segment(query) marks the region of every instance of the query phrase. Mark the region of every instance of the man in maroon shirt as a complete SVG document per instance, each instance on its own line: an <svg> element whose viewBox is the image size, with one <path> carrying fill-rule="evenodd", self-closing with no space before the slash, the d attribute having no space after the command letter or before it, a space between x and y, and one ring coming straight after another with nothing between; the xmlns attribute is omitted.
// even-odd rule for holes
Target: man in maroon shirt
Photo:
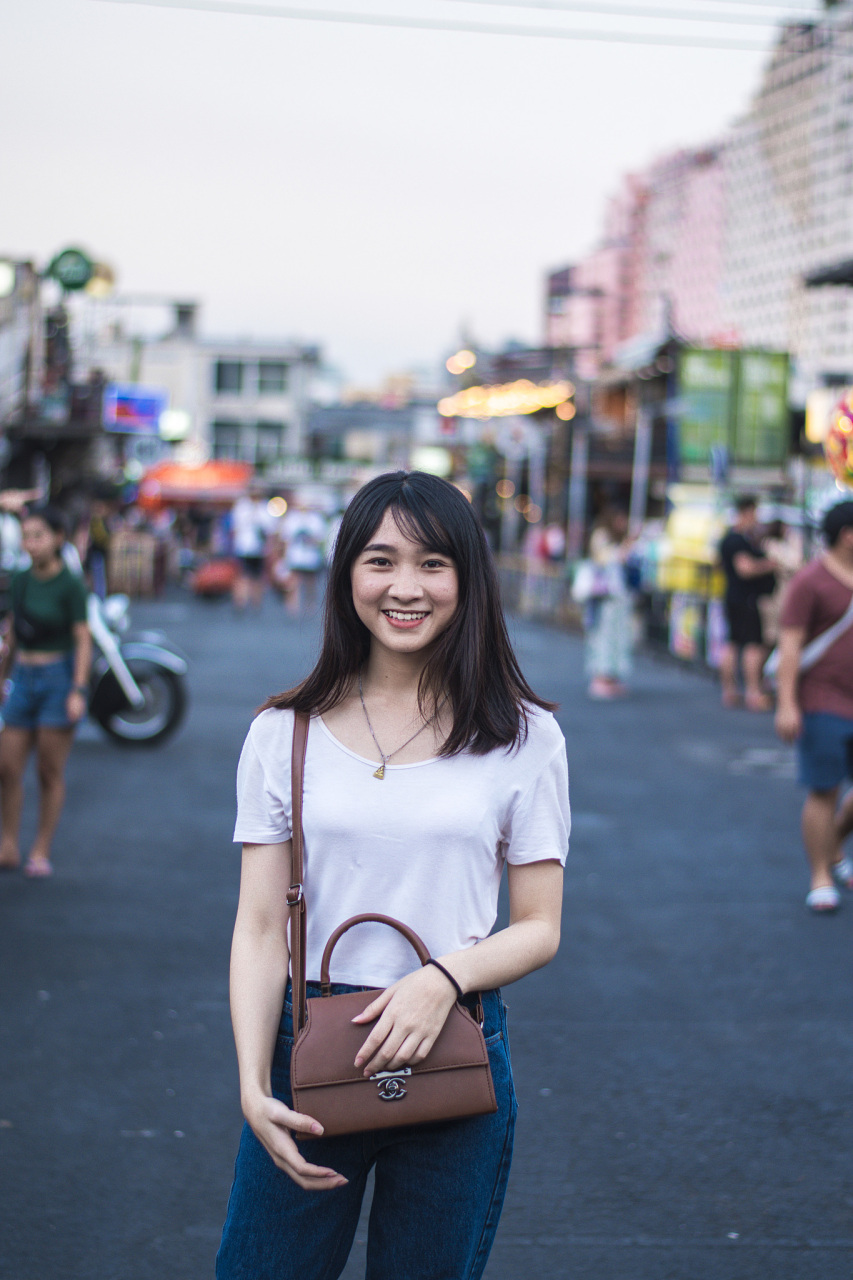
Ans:
<svg viewBox="0 0 853 1280"><path fill-rule="evenodd" d="M789 583L781 608L776 729L783 741L798 742L799 781L809 789L802 813L803 838L811 870L811 889L805 903L816 912L835 911L841 902L834 878L853 890L853 863L843 855L843 842L853 829L853 791L848 792L839 810L838 799L841 783L853 776L853 624L840 633L816 663L800 673L800 656L804 647L842 619L853 601L853 501L845 501L830 509L824 517L823 530L827 545L823 554L800 570Z"/></svg>

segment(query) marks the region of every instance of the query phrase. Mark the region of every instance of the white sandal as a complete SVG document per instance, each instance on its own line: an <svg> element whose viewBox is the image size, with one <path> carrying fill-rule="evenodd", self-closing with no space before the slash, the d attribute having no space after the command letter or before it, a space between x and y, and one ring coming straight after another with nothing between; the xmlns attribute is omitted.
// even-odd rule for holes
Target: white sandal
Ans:
<svg viewBox="0 0 853 1280"><path fill-rule="evenodd" d="M821 886L810 891L805 900L808 908L816 913L830 913L836 911L840 905L840 894L834 886Z"/></svg>

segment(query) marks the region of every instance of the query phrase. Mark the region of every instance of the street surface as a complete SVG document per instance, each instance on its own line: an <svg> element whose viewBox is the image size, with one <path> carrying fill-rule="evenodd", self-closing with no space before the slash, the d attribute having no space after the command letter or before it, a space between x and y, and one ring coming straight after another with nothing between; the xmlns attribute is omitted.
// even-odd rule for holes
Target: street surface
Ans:
<svg viewBox="0 0 853 1280"><path fill-rule="evenodd" d="M800 797L792 781L792 753L773 738L770 718L721 710L712 681L661 660L642 659L631 700L611 706L586 702L579 640L535 625L514 626L524 670L537 690L560 701L572 775L574 830L566 881L564 939L556 962L506 992L520 1109L514 1168L487 1280L848 1280L853 1272L853 1157L851 1153L853 896L835 919L813 918L802 905L807 886L797 828ZM293 622L269 599L260 618L175 595L169 602L133 606L135 625L161 625L191 655L191 715L177 738L154 752L120 750L87 725L71 758L68 804L55 851L56 878L46 883L0 876L0 1275L5 1280L204 1280L211 1277L240 1127L236 1073L227 1006L228 951L238 883L239 851L230 844L236 759L254 707L305 672L315 645L315 628ZM363 1276L363 1222L345 1278Z"/></svg>

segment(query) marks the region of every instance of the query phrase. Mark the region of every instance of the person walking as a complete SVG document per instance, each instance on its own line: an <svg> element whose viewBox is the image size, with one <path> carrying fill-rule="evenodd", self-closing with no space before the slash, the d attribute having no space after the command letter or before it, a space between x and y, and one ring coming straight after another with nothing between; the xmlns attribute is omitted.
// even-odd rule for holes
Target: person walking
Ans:
<svg viewBox="0 0 853 1280"><path fill-rule="evenodd" d="M589 558L601 575L602 593L588 602L586 612L586 670L590 680L588 691L590 698L601 700L617 698L628 694L627 683L631 673L633 642L633 611L631 595L627 584L625 566L633 547L633 541L629 536L628 513L619 508L609 508L604 511L590 537Z"/></svg>
<svg viewBox="0 0 853 1280"><path fill-rule="evenodd" d="M92 648L87 622L87 597L84 582L67 568L62 555L65 533L63 515L56 508L46 505L31 509L22 520L22 548L31 558L31 566L13 576L11 587L12 633L0 667L0 680L5 681L11 665L11 690L2 709L4 727L0 733L0 867L11 870L20 866L19 835L24 794L23 779L29 755L35 749L40 792L38 830L23 871L29 877L42 878L52 875L51 845L65 799L65 769L76 724L86 715Z"/></svg>
<svg viewBox="0 0 853 1280"><path fill-rule="evenodd" d="M269 700L252 724L239 762L236 840L243 844L240 896L232 950L231 1001L245 1123L216 1268L217 1280L336 1280L346 1265L370 1168L377 1170L368 1244L368 1270L372 1280L475 1280L482 1276L497 1227L508 1178L516 1109L501 987L550 962L559 943L563 869L570 830L565 742L548 703L529 689L511 649L499 601L496 574L481 526L464 496L445 480L417 472L383 474L359 490L343 517L331 565L321 654L313 671L293 689ZM392 929L369 922L343 935L333 955L334 992L376 989L376 998L356 1020L365 1038L355 1060L365 1077L423 1061L458 998L473 1009L479 993L498 1110L492 1115L324 1138L317 1120L292 1109L289 1076L293 1023L285 897L291 882L291 743L296 712L311 714L304 777L305 901L310 904L307 946L308 995L319 995L321 950L334 928L354 915L381 910L415 930L437 961L419 968L407 943ZM491 936L504 866L508 876L510 924Z"/></svg>
<svg viewBox="0 0 853 1280"><path fill-rule="evenodd" d="M291 612L299 616L315 613L319 600L319 587L326 562L325 548L328 531L327 523L321 513L297 500L292 508L281 520L279 535L285 547L283 560L285 571L293 585L289 598Z"/></svg>
<svg viewBox="0 0 853 1280"><path fill-rule="evenodd" d="M809 790L802 812L802 833L811 872L811 887L805 902L815 912L834 912L841 903L835 880L853 890L853 861L843 855L843 843L853 830L853 791L849 791L839 809L838 799L842 782L853 779L853 500L834 505L824 516L822 527L827 546L822 555L801 569L790 582L781 608L776 729L783 741L797 743L800 783ZM829 647L804 671L806 647L835 628Z"/></svg>
<svg viewBox="0 0 853 1280"><path fill-rule="evenodd" d="M727 624L727 639L721 651L720 670L723 704L729 707L740 706L741 698L738 682L738 667L740 658L744 685L744 705L751 711L769 711L773 703L763 689L762 674L766 657L759 604L759 597L772 593L775 585L774 564L763 554L758 541L757 499L752 495L741 495L736 501L736 519L722 540L718 549L726 580L724 604Z"/></svg>
<svg viewBox="0 0 853 1280"><path fill-rule="evenodd" d="M263 484L253 480L247 494L243 494L235 503L231 512L231 528L234 552L239 566L232 593L233 606L241 612L250 604L258 611L263 605L265 564L268 541L275 531L277 522L275 517L270 514L265 500Z"/></svg>

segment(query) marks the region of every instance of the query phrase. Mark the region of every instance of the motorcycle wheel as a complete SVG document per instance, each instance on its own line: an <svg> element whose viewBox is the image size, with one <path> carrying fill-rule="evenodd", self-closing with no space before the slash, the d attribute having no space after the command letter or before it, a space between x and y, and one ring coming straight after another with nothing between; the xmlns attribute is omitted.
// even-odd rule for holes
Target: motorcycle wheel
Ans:
<svg viewBox="0 0 853 1280"><path fill-rule="evenodd" d="M94 717L108 735L117 743L128 746L155 746L163 742L177 729L185 714L187 699L183 679L175 673L161 667L148 663L138 665L132 662L128 664L145 699L144 705L137 709L127 705Z"/></svg>

